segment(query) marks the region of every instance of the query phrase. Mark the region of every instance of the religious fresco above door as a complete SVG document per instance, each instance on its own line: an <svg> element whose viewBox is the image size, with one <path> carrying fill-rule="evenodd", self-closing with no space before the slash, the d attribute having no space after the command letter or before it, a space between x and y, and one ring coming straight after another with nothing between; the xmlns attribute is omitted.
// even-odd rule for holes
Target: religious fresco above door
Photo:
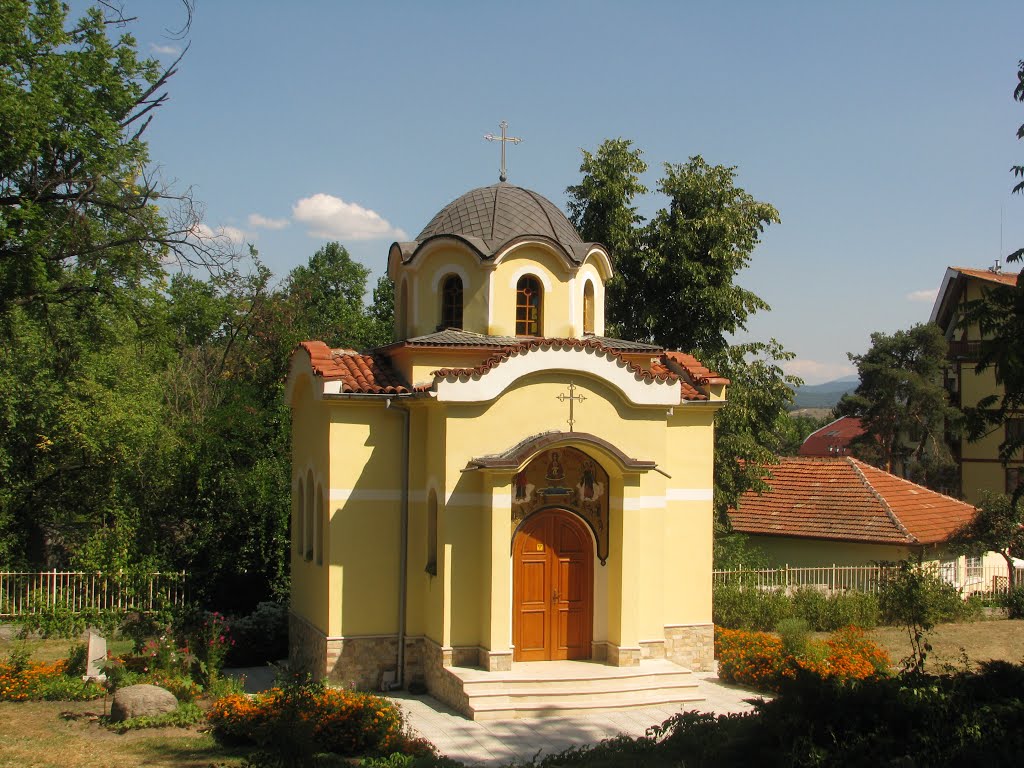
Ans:
<svg viewBox="0 0 1024 768"><path fill-rule="evenodd" d="M522 470L513 476L512 489L512 522L517 525L536 510L557 507L574 512L589 524L596 536L598 557L601 565L605 565L608 554L608 517L609 513L608 492L608 475L598 463L582 451L571 447L549 449L536 457Z"/></svg>

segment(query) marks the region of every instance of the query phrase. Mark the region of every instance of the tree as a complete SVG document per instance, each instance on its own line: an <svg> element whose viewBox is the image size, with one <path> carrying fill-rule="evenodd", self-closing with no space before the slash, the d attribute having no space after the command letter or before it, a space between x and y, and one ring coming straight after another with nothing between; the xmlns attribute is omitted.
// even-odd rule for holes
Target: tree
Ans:
<svg viewBox="0 0 1024 768"><path fill-rule="evenodd" d="M634 337L642 323L631 288L622 276L641 273L642 250L640 243L643 219L632 204L635 197L648 192L638 177L648 170L640 149L632 149L630 140L619 138L603 142L594 155L583 149L583 160L579 169L583 176L580 184L567 187L570 221L587 241L604 243L614 260L616 272L606 288L606 312L610 335Z"/></svg>
<svg viewBox="0 0 1024 768"><path fill-rule="evenodd" d="M716 418L715 505L721 520L745 489L762 486L763 465L774 460L774 451L782 447L779 419L793 399L792 387L800 380L785 375L779 364L792 357L775 341L729 346L728 335L744 328L750 314L769 307L761 298L735 284L736 274L747 265L765 227L780 220L777 210L735 186L736 168L711 165L697 155L684 164L666 164L656 190L668 200L648 223L632 204L636 196L648 192L638 177L648 168L628 139L605 140L595 153L583 151L582 182L567 189L571 219L584 239L608 244L617 273L609 288L606 318L613 333L694 353L706 364L730 379L729 402Z"/></svg>
<svg viewBox="0 0 1024 768"><path fill-rule="evenodd" d="M939 327L929 324L918 324L906 331L898 331L891 335L871 333L871 348L862 355L848 355L858 369L860 382L855 392L843 396L836 408L836 416L852 416L860 419L866 432L851 443L855 455L871 464L940 490L949 485L949 474L956 470L945 437L947 431L956 431L960 420L960 412L950 404L942 380L948 345Z"/></svg>
<svg viewBox="0 0 1024 768"><path fill-rule="evenodd" d="M205 234L189 194L173 195L150 171L148 149L143 137L156 109L169 98L165 88L181 58L164 69L154 60L139 60L134 39L126 33L115 40L107 36L108 28L125 22L123 18L107 19L100 8L90 8L76 24L68 25L68 8L57 0L41 0L33 5L21 0L0 0L0 123L6 127L0 150L0 320L14 305L41 308L54 303L75 301L88 308L90 295L112 300L122 292L162 278L164 262L176 257L192 264L221 265L231 256L226 239Z"/></svg>
<svg viewBox="0 0 1024 768"><path fill-rule="evenodd" d="M979 505L977 514L971 521L956 532L951 540L955 549L972 554L982 554L987 551L998 552L1007 563L1009 586L1012 591L1016 586L1016 564L1014 559L1024 559L1024 501L1007 495L985 492Z"/></svg>
<svg viewBox="0 0 1024 768"><path fill-rule="evenodd" d="M981 334L980 352L976 372L980 373L991 367L997 384L1003 388L1002 396L994 394L983 399L973 408L967 411L969 434L972 439L977 439L990 430L1000 428L1010 415L1024 411L1024 270L1019 275L1015 286L995 286L984 291L981 299L968 303L962 321L963 328L976 324ZM1024 446L1024 434L1006 435L1000 446L1000 457L1004 464L1019 456ZM1017 80L1013 93L1014 100L1024 103L1024 59L1018 62ZM1012 193L1024 194L1024 165L1015 165L1010 169L1015 178L1023 179L1013 186ZM1019 248L1007 256L1007 262L1018 262L1024 259L1024 248ZM1014 499L1020 499L1024 494L1024 485L1014 492ZM1024 139L1024 123L1017 130L1017 139Z"/></svg>

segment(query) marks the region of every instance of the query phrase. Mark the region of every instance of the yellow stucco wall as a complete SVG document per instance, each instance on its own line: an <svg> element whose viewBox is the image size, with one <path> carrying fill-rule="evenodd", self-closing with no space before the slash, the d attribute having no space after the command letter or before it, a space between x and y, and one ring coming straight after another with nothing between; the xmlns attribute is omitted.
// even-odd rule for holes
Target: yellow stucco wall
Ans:
<svg viewBox="0 0 1024 768"><path fill-rule="evenodd" d="M750 542L765 552L771 566L811 567L867 565L876 562L893 562L905 559L912 554L908 547L849 542L770 536L750 535Z"/></svg>

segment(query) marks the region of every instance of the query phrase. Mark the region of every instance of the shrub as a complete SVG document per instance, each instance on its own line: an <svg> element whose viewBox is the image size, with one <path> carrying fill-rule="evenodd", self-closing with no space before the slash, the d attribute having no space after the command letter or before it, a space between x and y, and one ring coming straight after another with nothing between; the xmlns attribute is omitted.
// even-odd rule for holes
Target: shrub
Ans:
<svg viewBox="0 0 1024 768"><path fill-rule="evenodd" d="M1003 597L1002 606L1006 608L1007 612L1008 618L1015 619L1024 618L1024 586L1016 586Z"/></svg>
<svg viewBox="0 0 1024 768"><path fill-rule="evenodd" d="M286 605L272 602L260 602L251 614L230 621L230 630L234 644L230 646L225 663L229 666L255 666L277 661L288 656L288 610Z"/></svg>
<svg viewBox="0 0 1024 768"><path fill-rule="evenodd" d="M372 754L387 755L410 742L403 734L403 721L400 711L392 702L374 695L355 691L326 688L323 684L294 684L276 688L254 696L230 695L215 701L207 715L216 736L228 742L254 743L272 755L278 756L310 750L330 752L345 756Z"/></svg>
<svg viewBox="0 0 1024 768"><path fill-rule="evenodd" d="M738 630L716 629L716 654L719 660L719 678L760 690L778 690L784 681L796 678L801 671L822 678L845 682L865 679L888 672L890 662L886 652L868 640L862 629L851 627L834 632L825 642L815 642L808 639L806 624L797 624L791 620L781 626L787 630L788 640L766 633Z"/></svg>
<svg viewBox="0 0 1024 768"><path fill-rule="evenodd" d="M754 631L772 631L780 621L792 615L792 601L787 597L782 589L762 589L755 587L735 585L715 585L713 592L713 620L716 626L734 629L744 629Z"/></svg>
<svg viewBox="0 0 1024 768"><path fill-rule="evenodd" d="M208 685L219 677L229 648L235 642L231 639L227 619L221 614L217 612L208 612L199 626L195 644L199 658L203 675L204 683Z"/></svg>

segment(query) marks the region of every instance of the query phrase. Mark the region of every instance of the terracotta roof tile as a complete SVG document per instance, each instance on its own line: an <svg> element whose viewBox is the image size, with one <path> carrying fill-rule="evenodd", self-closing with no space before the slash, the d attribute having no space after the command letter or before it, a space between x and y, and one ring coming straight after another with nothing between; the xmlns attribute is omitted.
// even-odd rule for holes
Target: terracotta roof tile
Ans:
<svg viewBox="0 0 1024 768"><path fill-rule="evenodd" d="M978 269L959 267L952 267L952 269L965 275L990 282L1005 285L1016 286L1019 273L1015 272L993 272L987 269Z"/></svg>
<svg viewBox="0 0 1024 768"><path fill-rule="evenodd" d="M891 544L935 544L944 541L977 512L973 506L930 490L849 457L832 458L794 457L781 459L779 464L768 466L771 476L765 479L772 489L761 494L749 491L742 496L737 509L729 511L733 529L743 533Z"/></svg>
<svg viewBox="0 0 1024 768"><path fill-rule="evenodd" d="M799 450L799 455L824 457L829 456L841 456L848 453L848 446L853 439L863 434L865 430L862 425L860 419L853 417L841 417L810 434L804 441Z"/></svg>
<svg viewBox="0 0 1024 768"><path fill-rule="evenodd" d="M411 389L392 368L386 357L372 354L360 354L350 349L331 349L321 341L308 341L300 343L296 349L304 349L310 358L310 362L315 374L327 380L341 380L343 392L366 394L402 394L411 393Z"/></svg>
<svg viewBox="0 0 1024 768"><path fill-rule="evenodd" d="M695 382L703 385L712 384L729 384L729 380L704 366L693 355L676 351L667 351L664 356L682 367Z"/></svg>

